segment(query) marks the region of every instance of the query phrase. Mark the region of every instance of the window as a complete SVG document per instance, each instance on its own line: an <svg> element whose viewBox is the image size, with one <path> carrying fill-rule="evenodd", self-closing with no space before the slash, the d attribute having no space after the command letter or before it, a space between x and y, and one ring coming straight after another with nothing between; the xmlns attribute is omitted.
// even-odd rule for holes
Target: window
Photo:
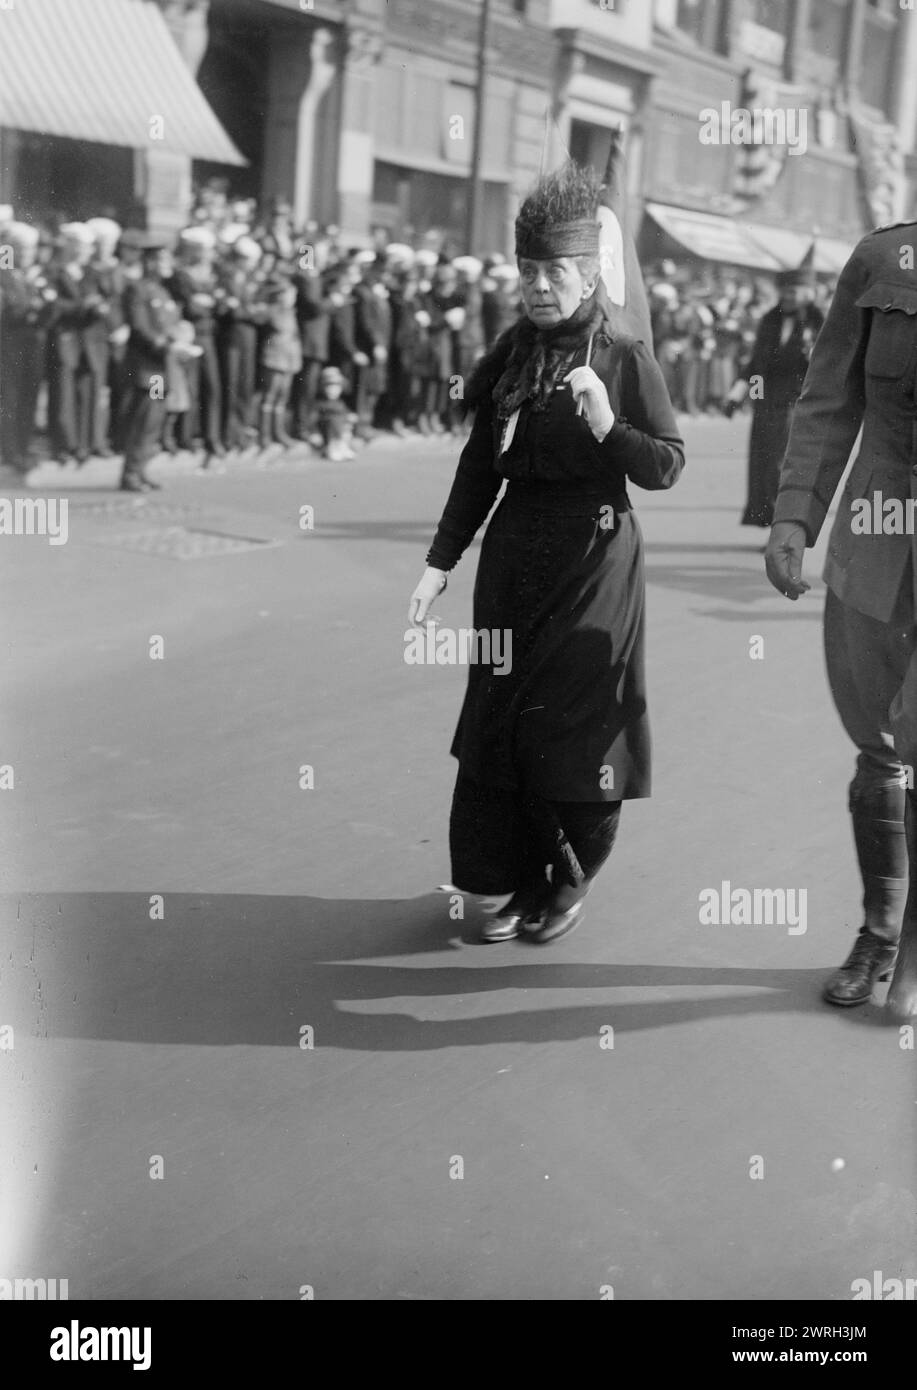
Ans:
<svg viewBox="0 0 917 1390"><path fill-rule="evenodd" d="M789 15L789 9L788 0L753 0L748 17L755 23L763 27L786 36L788 31Z"/></svg>
<svg viewBox="0 0 917 1390"><path fill-rule="evenodd" d="M843 58L847 20L847 6L845 0L810 0L810 8L806 38L806 48L810 51L839 64Z"/></svg>
<svg viewBox="0 0 917 1390"><path fill-rule="evenodd" d="M861 70L860 75L860 90L864 101L879 110L886 111L891 90L899 11L879 0L871 0L865 12ZM913 16L909 14L906 22L913 22Z"/></svg>
<svg viewBox="0 0 917 1390"><path fill-rule="evenodd" d="M678 0L676 19L676 27L683 33L689 36L702 47L717 51L723 51L725 0Z"/></svg>

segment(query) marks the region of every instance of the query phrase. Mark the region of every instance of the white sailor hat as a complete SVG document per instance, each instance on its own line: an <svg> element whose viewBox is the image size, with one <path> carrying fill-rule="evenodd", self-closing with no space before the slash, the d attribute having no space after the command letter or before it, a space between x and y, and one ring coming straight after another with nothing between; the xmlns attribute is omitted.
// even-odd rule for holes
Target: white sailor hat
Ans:
<svg viewBox="0 0 917 1390"><path fill-rule="evenodd" d="M515 265L507 263L493 265L489 273L491 279L498 281L512 282L519 278L519 272Z"/></svg>
<svg viewBox="0 0 917 1390"><path fill-rule="evenodd" d="M456 257L452 263L455 270L470 280L475 280L480 277L483 270L483 265L482 261L475 257L470 255Z"/></svg>
<svg viewBox="0 0 917 1390"><path fill-rule="evenodd" d="M23 246L36 246L40 240L40 233L39 229L29 224L21 222L11 222L5 226L5 235L11 244Z"/></svg>
<svg viewBox="0 0 917 1390"><path fill-rule="evenodd" d="M415 261L418 266L423 269L432 270L437 264L439 259L438 253L429 248L421 248L416 252Z"/></svg>
<svg viewBox="0 0 917 1390"><path fill-rule="evenodd" d="M385 256L387 261L394 266L409 267L415 263L415 252L409 245L402 243L389 243L385 249Z"/></svg>
<svg viewBox="0 0 917 1390"><path fill-rule="evenodd" d="M249 229L247 224L240 222L230 222L223 225L219 233L219 240L226 246L233 246L240 238L248 233Z"/></svg>
<svg viewBox="0 0 917 1390"><path fill-rule="evenodd" d="M652 284L649 288L650 296L654 295L658 298L668 303L672 303L678 300L678 293L676 287L664 281Z"/></svg>
<svg viewBox="0 0 917 1390"><path fill-rule="evenodd" d="M374 263L377 257L377 252L369 247L358 251L353 258L355 264L363 266Z"/></svg>
<svg viewBox="0 0 917 1390"><path fill-rule="evenodd" d="M61 225L59 229L60 236L67 240L78 242L84 245L92 244L95 240L94 234L87 224L80 222L70 222Z"/></svg>
<svg viewBox="0 0 917 1390"><path fill-rule="evenodd" d="M104 217L90 218L86 224L97 241L116 242L121 237L122 229L120 225L112 219Z"/></svg>
<svg viewBox="0 0 917 1390"><path fill-rule="evenodd" d="M262 249L258 242L248 235L241 235L232 244L232 253L245 259L256 262L261 259Z"/></svg>
<svg viewBox="0 0 917 1390"><path fill-rule="evenodd" d="M208 227L199 225L185 227L179 234L179 243L188 246L194 246L206 249L213 249L216 244L216 237L213 231Z"/></svg>

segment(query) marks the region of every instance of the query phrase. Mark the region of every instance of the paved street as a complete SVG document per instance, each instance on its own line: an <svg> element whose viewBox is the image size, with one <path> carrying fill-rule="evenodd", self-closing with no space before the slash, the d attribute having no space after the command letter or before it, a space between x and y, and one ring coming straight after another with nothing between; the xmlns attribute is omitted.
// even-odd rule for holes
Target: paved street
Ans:
<svg viewBox="0 0 917 1390"><path fill-rule="evenodd" d="M347 466L302 459L210 477L176 472L140 506L110 490L111 464L87 479L40 469L34 483L70 500L67 544L35 536L0 536L3 679L1 764L14 767L15 787L0 794L4 854L0 1024L14 1026L14 1048L0 1051L4 1096L15 1121L0 1134L0 1275L68 1278L70 1298L233 1299L444 1299L702 1299L849 1299L855 1278L917 1276L914 1056L877 1007L834 1011L819 1003L820 980L845 954L860 923L857 878L845 801L854 758L828 697L821 652L820 550L808 569L814 591L792 606L766 585L759 532L740 527L747 420L689 423L688 469L672 493L631 493L646 535L654 797L625 805L618 845L592 896L584 926L552 948L478 945L479 908L450 914L447 820L454 765L447 754L466 671L403 662L406 611L458 454L449 444L381 439ZM700 924L699 894L731 887L806 890L806 928ZM435 608L445 624L470 625L475 547Z"/></svg>

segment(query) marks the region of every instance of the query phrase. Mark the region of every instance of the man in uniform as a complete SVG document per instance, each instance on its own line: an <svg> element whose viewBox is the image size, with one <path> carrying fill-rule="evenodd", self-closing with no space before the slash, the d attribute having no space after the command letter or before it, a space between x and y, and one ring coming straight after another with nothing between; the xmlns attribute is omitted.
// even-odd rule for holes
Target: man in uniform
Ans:
<svg viewBox="0 0 917 1390"><path fill-rule="evenodd" d="M261 247L253 238L244 235L233 241L221 276L218 309L219 315L218 340L224 387L223 442L226 450L247 453L256 447L256 434L252 420L257 382L259 333L267 318L267 309L264 300L264 278L260 272Z"/></svg>
<svg viewBox="0 0 917 1390"><path fill-rule="evenodd" d="M0 453L3 463L24 474L28 468L29 449L34 427L37 400L44 372L47 329L54 312L56 295L37 260L39 229L14 221L2 235L11 253L11 264L0 263Z"/></svg>
<svg viewBox="0 0 917 1390"><path fill-rule="evenodd" d="M85 223L68 223L61 227L61 254L51 279L58 298L53 337L53 365L56 375L56 429L58 458L65 463L86 461L92 453L105 453L105 442L98 437L100 420L99 405L106 383L108 364L108 324L111 308L102 279L92 264L95 248L95 235Z"/></svg>
<svg viewBox="0 0 917 1390"><path fill-rule="evenodd" d="M96 445L95 453L109 458L115 450L108 445L117 439L119 413L122 407L124 358L129 331L124 321L123 300L126 281L122 265L116 253L122 234L121 226L111 218L99 217L90 219L86 224L95 238L95 255L89 266L96 277L99 291L108 307L107 315L98 317L87 332L87 337L93 341L95 354L100 365L106 368L107 377L101 399L97 402Z"/></svg>
<svg viewBox="0 0 917 1390"><path fill-rule="evenodd" d="M849 797L857 855L864 887L864 922L848 958L826 983L823 998L835 1005L855 1005L869 1000L874 983L894 974L886 1005L897 1018L917 1014L917 805L912 772L917 763L917 631L915 625L914 515L917 509L917 223L903 223L878 230L861 241L842 272L831 308L818 338L792 424L767 551L767 575L778 590L794 601L809 587L800 576L804 548L814 546L862 425L862 444L843 493L831 536L824 576L828 588L823 633L830 686L842 722L859 751Z"/></svg>
<svg viewBox="0 0 917 1390"><path fill-rule="evenodd" d="M181 311L165 286L173 272L172 257L160 238L149 236L144 240L141 278L129 283L125 293L125 313L130 332L125 361L128 395L125 417L125 455L121 490L143 493L160 487L145 474L146 465L159 450L165 420L169 352L178 350L175 343L180 333Z"/></svg>

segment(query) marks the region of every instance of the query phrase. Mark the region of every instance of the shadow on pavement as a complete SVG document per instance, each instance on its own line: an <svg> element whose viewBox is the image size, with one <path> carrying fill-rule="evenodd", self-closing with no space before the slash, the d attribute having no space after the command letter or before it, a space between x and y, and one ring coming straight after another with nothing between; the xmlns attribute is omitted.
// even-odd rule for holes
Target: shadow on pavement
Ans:
<svg viewBox="0 0 917 1390"><path fill-rule="evenodd" d="M290 897L165 894L163 920L151 920L148 896L128 894L34 896L18 899L7 899L1 1015L37 1036L188 1045L298 1046L301 1025L313 1027L316 1046L373 1051L418 1051L453 1046L572 1040L595 1034L612 1017L617 1031L628 1032L738 1015L825 1011L818 997L824 971L587 963L552 958L551 950L518 941L491 948L476 943L480 917L475 907L463 923L449 919L450 898L440 893L401 902ZM539 1005L480 1017L449 1018L453 1003L469 1013L468 997L507 990L531 992ZM658 989L660 996L651 1000L545 1003L544 990ZM699 998L665 997L669 990L742 988L755 992ZM425 1000L418 1018L404 1008L408 999ZM856 1011L864 1020L882 1021L878 1010ZM576 936L555 949L576 950ZM401 958L423 955L416 967Z"/></svg>

